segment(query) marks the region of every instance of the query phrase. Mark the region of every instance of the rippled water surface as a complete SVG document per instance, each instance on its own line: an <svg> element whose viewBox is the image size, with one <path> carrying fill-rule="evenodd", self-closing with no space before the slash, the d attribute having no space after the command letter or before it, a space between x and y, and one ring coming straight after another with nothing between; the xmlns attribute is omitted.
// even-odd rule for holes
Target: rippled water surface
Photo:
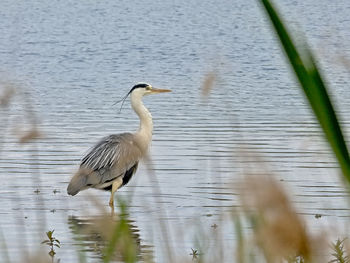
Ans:
<svg viewBox="0 0 350 263"><path fill-rule="evenodd" d="M1 93L9 82L18 87L18 93L7 107L0 108L0 208L0 230L11 258L18 259L18 255L27 249L33 252L39 247L45 231L53 229L62 246L56 253L61 262L76 262L79 250L87 252L88 262L96 262L100 256L100 243L93 234L89 235L80 230L89 225L101 212L90 198L94 195L106 210L109 196L107 192L88 190L73 197L66 195L66 187L83 154L102 137L109 134L136 130L139 123L127 100L120 114L118 105L112 104L125 95L136 82L145 81L162 88L170 88L174 92L145 98L144 102L152 113L155 125L151 152L152 164L149 172L143 163L130 184L116 195L130 201L129 222L140 249L140 255L152 255L156 262L166 262L167 254L163 244L169 243L172 251L181 258L190 260L191 248L196 247L196 234L200 228L211 234L216 223L226 245L233 243L236 236L223 216L239 204L237 183L247 171L272 173L290 189L291 198L312 229L321 229L328 221L341 225L349 218L349 207L345 200L346 194L338 177L339 171L314 119L288 68L279 46L259 5L253 0L217 1L145 1L137 3L133 1L14 1L2 0L0 12L0 53ZM306 36L319 59L328 81L348 139L350 124L348 118L350 111L349 68L345 66L349 52L350 1L299 1L285 0L277 5L285 15L289 26L301 38ZM19 143L18 133L33 122L35 115L41 139L24 144ZM200 98L200 87L208 72L215 72L217 80L209 98L203 102ZM162 224L168 229L168 236L161 230ZM315 219L315 214L322 214L322 219Z"/></svg>

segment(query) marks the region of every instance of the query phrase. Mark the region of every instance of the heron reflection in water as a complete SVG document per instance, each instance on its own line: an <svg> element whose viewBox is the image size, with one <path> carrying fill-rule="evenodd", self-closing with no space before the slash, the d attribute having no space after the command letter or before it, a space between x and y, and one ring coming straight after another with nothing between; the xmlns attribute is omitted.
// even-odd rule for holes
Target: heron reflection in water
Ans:
<svg viewBox="0 0 350 263"><path fill-rule="evenodd" d="M91 188L101 189L111 191L109 205L114 208L114 193L121 187L127 184L135 173L137 169L139 160L147 154L152 137L153 126L152 115L144 105L142 101L143 96L162 93L172 91L167 89L157 89L146 83L140 83L135 85L123 99L123 102L131 94L131 104L133 109L140 119L140 125L138 131L134 133L125 133L110 135L104 138L94 146L82 160L78 171L72 178L68 186L67 191L69 195L75 195L79 192L86 189Z"/></svg>
<svg viewBox="0 0 350 263"><path fill-rule="evenodd" d="M132 256L139 259L153 259L153 246L145 244L142 242L139 231L134 221L128 218L116 219L105 214L104 215L91 217L82 217L70 216L68 219L68 225L73 235L73 238L80 247L82 252L86 253L90 253L96 257L101 259L105 256L106 248L110 243L117 229L118 231L118 241L116 245L113 257L113 260L118 260L118 262L124 262L126 255L132 253Z"/></svg>

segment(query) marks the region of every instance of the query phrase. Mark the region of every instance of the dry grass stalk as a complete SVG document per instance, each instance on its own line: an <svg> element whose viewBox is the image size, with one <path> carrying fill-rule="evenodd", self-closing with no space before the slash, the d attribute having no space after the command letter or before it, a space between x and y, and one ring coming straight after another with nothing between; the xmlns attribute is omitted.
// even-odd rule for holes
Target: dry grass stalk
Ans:
<svg viewBox="0 0 350 263"><path fill-rule="evenodd" d="M296 212L287 196L281 186L274 180L270 177L266 176L250 176L245 179L243 190L242 199L243 206L248 217L252 220L253 224L254 233L257 244L262 250L266 258L267 262L280 262L287 258L298 256L302 256L306 262L311 262L311 239L307 233L303 222Z"/></svg>
<svg viewBox="0 0 350 263"><path fill-rule="evenodd" d="M217 78L217 74L214 72L209 72L205 77L204 81L202 85L201 94L203 98L204 98L208 97L214 86L215 82L215 81Z"/></svg>
<svg viewBox="0 0 350 263"><path fill-rule="evenodd" d="M340 62L343 66L343 67L349 71L350 71L350 59L347 57L343 55L342 56L338 56L339 63Z"/></svg>
<svg viewBox="0 0 350 263"><path fill-rule="evenodd" d="M39 131L34 127L27 131L25 132L19 136L19 142L22 143L27 143L33 140L41 137L41 135Z"/></svg>
<svg viewBox="0 0 350 263"><path fill-rule="evenodd" d="M11 100L11 99L15 94L15 88L11 85L5 85L1 94L0 95L0 106L5 107L7 107L9 104Z"/></svg>

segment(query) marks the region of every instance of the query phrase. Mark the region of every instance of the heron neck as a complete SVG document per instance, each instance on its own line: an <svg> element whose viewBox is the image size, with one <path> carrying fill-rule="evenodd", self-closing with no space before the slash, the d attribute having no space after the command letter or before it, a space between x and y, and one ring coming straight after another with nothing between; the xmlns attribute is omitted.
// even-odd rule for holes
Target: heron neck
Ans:
<svg viewBox="0 0 350 263"><path fill-rule="evenodd" d="M148 148L149 143L150 143L152 138L153 126L152 115L144 105L142 101L142 98L137 96L132 96L131 99L131 104L133 109L139 117L140 121L140 125L136 135L141 138L145 148Z"/></svg>

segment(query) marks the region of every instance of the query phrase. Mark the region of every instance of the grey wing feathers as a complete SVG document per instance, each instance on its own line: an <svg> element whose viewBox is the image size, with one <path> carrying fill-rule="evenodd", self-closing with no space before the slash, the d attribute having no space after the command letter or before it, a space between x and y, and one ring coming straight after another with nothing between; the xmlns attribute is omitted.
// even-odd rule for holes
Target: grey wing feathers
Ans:
<svg viewBox="0 0 350 263"><path fill-rule="evenodd" d="M122 135L127 136L130 134L122 134L118 135L113 135L103 138L97 145L93 147L90 151L82 160L80 166L87 168L93 171L99 170L103 168L111 167L120 156L121 148Z"/></svg>
<svg viewBox="0 0 350 263"><path fill-rule="evenodd" d="M106 137L101 140L98 144L93 147L90 151L82 160L80 167L94 171L109 169L113 167L117 168L117 170L121 170L121 172L127 170L134 165L137 160L141 157L141 151L134 142L133 134L129 133L121 133L123 134L111 135Z"/></svg>
<svg viewBox="0 0 350 263"><path fill-rule="evenodd" d="M111 181L120 176L123 176L129 169L135 165L142 156L140 149L134 141L134 135L130 133L122 133L124 134L111 135L104 138L94 146L82 160L79 171L73 177L68 187L68 193L74 195L80 191L88 187L98 187L98 186Z"/></svg>

